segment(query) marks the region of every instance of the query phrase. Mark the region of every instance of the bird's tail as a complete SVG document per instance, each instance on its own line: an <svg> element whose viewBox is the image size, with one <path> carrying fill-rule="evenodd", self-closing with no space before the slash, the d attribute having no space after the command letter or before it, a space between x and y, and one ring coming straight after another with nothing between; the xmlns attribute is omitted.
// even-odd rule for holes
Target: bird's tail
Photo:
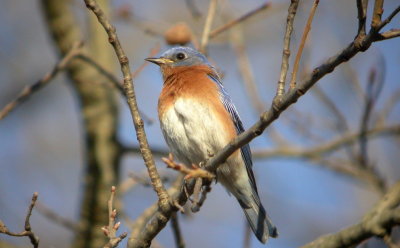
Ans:
<svg viewBox="0 0 400 248"><path fill-rule="evenodd" d="M270 237L274 238L278 237L278 233L277 229L270 219L264 208L261 203L257 194L253 194L253 198L250 203L248 202L245 203L238 199L239 202L244 212L250 226L252 230L260 242L265 243L268 239Z"/></svg>

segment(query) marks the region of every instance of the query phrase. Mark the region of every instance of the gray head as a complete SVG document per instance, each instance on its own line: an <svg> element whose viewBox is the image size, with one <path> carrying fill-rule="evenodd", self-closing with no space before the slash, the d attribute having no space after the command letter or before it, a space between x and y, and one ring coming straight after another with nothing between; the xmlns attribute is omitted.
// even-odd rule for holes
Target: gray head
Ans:
<svg viewBox="0 0 400 248"><path fill-rule="evenodd" d="M160 66L165 66L174 67L183 66L206 65L210 66L208 61L204 55L197 51L191 48L187 47L173 47L165 52L158 58L147 58L146 60L150 62L154 63Z"/></svg>

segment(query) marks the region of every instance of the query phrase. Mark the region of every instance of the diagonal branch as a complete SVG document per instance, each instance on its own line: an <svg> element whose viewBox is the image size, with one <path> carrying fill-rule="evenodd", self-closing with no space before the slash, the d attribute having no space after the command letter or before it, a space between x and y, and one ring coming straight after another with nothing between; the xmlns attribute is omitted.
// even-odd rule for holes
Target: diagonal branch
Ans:
<svg viewBox="0 0 400 248"><path fill-rule="evenodd" d="M383 237L395 226L400 224L400 209L398 207L400 203L400 182L397 182L373 209L365 215L360 222L333 234L323 236L304 246L302 248L324 247L325 248L348 247L352 247L358 244L362 241L373 236Z"/></svg>
<svg viewBox="0 0 400 248"><path fill-rule="evenodd" d="M169 201L169 197L164 187L158 172L148 144L144 128L144 124L138 109L131 73L129 65L129 61L122 48L116 33L115 27L111 25L104 13L94 0L84 0L86 5L96 16L107 33L109 40L115 51L119 61L124 78L124 90L131 113L136 132L143 158L147 168L154 189L158 196L160 209L164 208L169 209L170 206Z"/></svg>
<svg viewBox="0 0 400 248"><path fill-rule="evenodd" d="M243 22L249 18L262 11L270 7L272 5L268 2L265 2L265 3L253 10L252 10L236 19L230 21L222 26L219 27L215 29L210 32L209 37L211 39L226 31L227 30L240 23Z"/></svg>
<svg viewBox="0 0 400 248"><path fill-rule="evenodd" d="M18 97L6 105L0 112L0 121L11 112L15 108L20 104L26 100L34 93L41 89L45 86L50 83L59 72L64 70L68 66L69 62L77 56L81 54L82 50L83 42L76 42L66 54L54 67L51 72L47 73L43 78L31 85L24 88L18 96Z"/></svg>

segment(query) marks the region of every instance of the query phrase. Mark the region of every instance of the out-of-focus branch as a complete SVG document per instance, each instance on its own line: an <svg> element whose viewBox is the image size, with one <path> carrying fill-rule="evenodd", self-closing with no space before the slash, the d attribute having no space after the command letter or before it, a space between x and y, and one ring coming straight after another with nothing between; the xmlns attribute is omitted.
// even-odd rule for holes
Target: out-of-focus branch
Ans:
<svg viewBox="0 0 400 248"><path fill-rule="evenodd" d="M58 73L64 70L68 66L69 62L77 56L81 54L82 50L83 42L76 42L71 48L65 55L54 67L51 72L48 73L42 78L40 80L29 86L25 86L21 93L17 97L17 98L12 101L5 106L0 112L0 121L6 116L16 107L23 102L28 99L28 97L50 83Z"/></svg>
<svg viewBox="0 0 400 248"><path fill-rule="evenodd" d="M68 229L74 233L78 235L79 235L80 228L79 228L78 224L71 220L59 215L59 214L54 211L39 201L36 204L36 210L45 217L54 222Z"/></svg>
<svg viewBox="0 0 400 248"><path fill-rule="evenodd" d="M288 10L288 14L287 18L286 29L284 38L284 42L282 58L281 68L279 80L277 86L276 98L278 104L279 103L281 98L285 92L285 87L287 72L289 68L290 45L291 35L293 28L294 18L296 14L298 6L298 0L292 0Z"/></svg>
<svg viewBox="0 0 400 248"><path fill-rule="evenodd" d="M106 226L102 227L103 232L109 239L109 240L104 246L104 248L113 248L117 247L120 242L127 236L127 232L125 232L118 236L116 234L120 226L120 222L115 223L117 213L116 209L113 209L113 203L116 189L115 186L112 186L111 191L110 197L108 201L108 205L109 221L108 226Z"/></svg>
<svg viewBox="0 0 400 248"><path fill-rule="evenodd" d="M9 231L5 225L0 219L0 233L3 233L10 236L21 237L25 236L29 237L30 241L34 248L38 248L39 246L39 239L32 230L31 224L30 223L30 219L32 212L33 209L36 203L38 197L38 193L36 192L32 195L32 199L26 215L24 229L24 231L17 233Z"/></svg>
<svg viewBox="0 0 400 248"><path fill-rule="evenodd" d="M384 32L380 34L377 40L383 40L390 39L398 37L400 37L400 29L391 29L391 30Z"/></svg>
<svg viewBox="0 0 400 248"><path fill-rule="evenodd" d="M255 158L262 158L285 157L315 159L322 157L322 155L326 154L331 153L343 147L348 146L357 142L359 138L362 134L359 132L355 133L345 134L338 138L323 144L319 144L314 147L303 149L290 148L286 147L280 148L273 150L263 150L253 149L252 153ZM400 135L400 125L394 125L390 126L375 127L369 130L364 133L370 138L385 136Z"/></svg>
<svg viewBox="0 0 400 248"><path fill-rule="evenodd" d="M160 158L163 157L168 156L169 152L167 149L159 148L151 148L151 149L153 156ZM122 145L121 148L122 149L121 151L125 153L141 154L141 152L140 147L136 146L126 146Z"/></svg>
<svg viewBox="0 0 400 248"><path fill-rule="evenodd" d="M193 0L185 0L186 5L188 9L193 17L194 18L196 19L201 17L202 15L201 13L196 6Z"/></svg>
<svg viewBox="0 0 400 248"><path fill-rule="evenodd" d="M85 0L86 6L94 13L105 30L109 38L109 41L117 54L118 60L121 66L121 70L124 76L124 90L131 113L137 136L142 153L143 158L149 173L154 189L158 195L160 208L164 207L169 208L169 197L164 187L158 172L146 138L143 121L140 115L138 108L131 74L129 65L129 61L122 48L116 33L115 27L111 25L107 18L96 2L93 0Z"/></svg>
<svg viewBox="0 0 400 248"><path fill-rule="evenodd" d="M319 0L314 0L314 2L310 11L310 13L302 35L300 45L296 54L296 55L292 72L292 75L290 83L290 89L294 89L296 86L296 81L298 69L302 53L308 36L308 34L311 29L311 24L317 7L319 3Z"/></svg>
<svg viewBox="0 0 400 248"><path fill-rule="evenodd" d="M380 24L381 24L381 19L383 12L383 0L375 0L373 12L371 24L371 28L376 29L377 29Z"/></svg>
<svg viewBox="0 0 400 248"><path fill-rule="evenodd" d="M216 11L217 4L217 0L210 0L207 17L205 23L203 30L200 46L199 51L204 54L207 54L207 47L209 39L211 27Z"/></svg>
<svg viewBox="0 0 400 248"><path fill-rule="evenodd" d="M266 9L270 7L271 4L269 2L265 2L265 3L258 7L253 10L252 10L236 19L233 20L215 29L210 32L209 37L211 39L222 33L227 30L240 23L243 22L249 18Z"/></svg>
<svg viewBox="0 0 400 248"><path fill-rule="evenodd" d="M398 207L400 203L400 182L397 182L380 201L376 204L374 208L365 215L360 222L344 229L336 233L320 237L312 242L302 247L303 248L322 247L327 248L350 247L358 244L364 240L373 236L382 237L389 233L394 226L400 225L400 210Z"/></svg>
<svg viewBox="0 0 400 248"><path fill-rule="evenodd" d="M258 114L264 112L266 107L262 100L261 100L257 86L255 82L253 73L248 55L246 51L245 43L241 27L237 27L236 29L232 29L230 33L233 49L236 55L237 59L238 68L248 95L252 104L256 110Z"/></svg>
<svg viewBox="0 0 400 248"><path fill-rule="evenodd" d="M172 214L171 221L171 225L173 232L174 237L176 245L177 248L183 248L185 247L185 243L183 237L179 224L178 214L176 212Z"/></svg>

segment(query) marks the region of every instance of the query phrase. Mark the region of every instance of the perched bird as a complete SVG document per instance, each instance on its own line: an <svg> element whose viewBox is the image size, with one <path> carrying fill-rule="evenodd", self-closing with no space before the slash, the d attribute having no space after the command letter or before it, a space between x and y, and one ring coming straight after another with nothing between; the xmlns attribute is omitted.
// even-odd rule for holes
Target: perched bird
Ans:
<svg viewBox="0 0 400 248"><path fill-rule="evenodd" d="M186 47L175 47L166 51L158 58L147 58L146 60L160 66L164 82L163 88L159 98L158 107L158 112L160 123L164 137L173 155L181 162L187 165L198 164L207 160L211 154L215 154L225 146L236 136L244 131L242 123L230 97L224 88L216 71L210 64L204 55L193 49ZM224 164L220 165L216 172L218 180L231 193L236 197L245 214L250 225L257 238L264 244L269 237L277 237L278 233L276 228L272 223L260 201L257 190L255 179L252 170L252 161L250 147L246 145L231 155Z"/></svg>

